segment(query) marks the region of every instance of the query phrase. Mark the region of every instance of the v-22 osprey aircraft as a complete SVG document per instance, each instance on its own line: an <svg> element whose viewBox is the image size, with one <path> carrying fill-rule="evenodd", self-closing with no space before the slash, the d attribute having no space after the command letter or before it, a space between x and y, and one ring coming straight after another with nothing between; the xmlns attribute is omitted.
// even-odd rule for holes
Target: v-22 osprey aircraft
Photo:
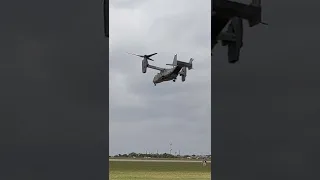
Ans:
<svg viewBox="0 0 320 180"><path fill-rule="evenodd" d="M175 82L177 78L178 75L180 75L183 83L186 79L187 73L187 69L189 70L193 69L192 61L195 59L191 58L190 57L190 61L188 63L186 62L178 61L177 58L177 53L174 57L173 62L172 64L165 64L168 65L173 66L173 68L163 68L151 65L148 62L148 60L153 61L155 61L149 57L151 57L157 54L158 53L154 53L149 55L140 55L129 53L127 54L129 54L144 58L143 59L142 62L142 73L146 73L148 68L149 68L161 71L155 75L153 79L154 86L155 85L167 81L171 81Z"/></svg>
<svg viewBox="0 0 320 180"><path fill-rule="evenodd" d="M251 0L251 4L246 4L228 0L212 0L211 32L211 48L212 50L211 55L213 54L213 50L218 41L221 41L222 46L228 46L228 57L229 63L235 63L239 61L240 51L243 46L243 19L246 19L249 23L250 28L259 24L268 25L267 23L261 21L262 11L261 4L261 0ZM222 31L229 22L227 31L223 32Z"/></svg>

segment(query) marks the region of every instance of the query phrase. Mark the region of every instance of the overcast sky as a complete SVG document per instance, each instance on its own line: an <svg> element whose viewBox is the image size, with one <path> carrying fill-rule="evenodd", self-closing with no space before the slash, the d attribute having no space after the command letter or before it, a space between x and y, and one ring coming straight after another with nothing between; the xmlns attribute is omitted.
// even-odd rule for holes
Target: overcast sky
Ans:
<svg viewBox="0 0 320 180"><path fill-rule="evenodd" d="M195 1L191 0L139 0L135 1L119 0L111 0L110 5L110 60L110 118L109 122L110 134L110 154L137 152L169 152L171 142L172 144L172 153L180 150L181 154L211 154L211 132L210 127L211 113L210 92L211 88L210 51L210 0ZM194 60L194 70L188 71L186 82L182 82L180 77L174 82L164 82L156 86L152 83L153 77L158 72L149 68L146 74L141 73L141 58L129 55L125 52L130 52L143 55L158 52L154 57L155 61L149 63L164 68L166 63L172 63L174 54L178 54L178 60L187 61L193 56Z"/></svg>

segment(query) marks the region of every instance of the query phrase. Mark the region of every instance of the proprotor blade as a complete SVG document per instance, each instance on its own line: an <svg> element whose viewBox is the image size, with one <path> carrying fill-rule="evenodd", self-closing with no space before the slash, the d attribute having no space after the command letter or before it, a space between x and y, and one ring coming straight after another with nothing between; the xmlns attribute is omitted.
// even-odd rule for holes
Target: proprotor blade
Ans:
<svg viewBox="0 0 320 180"><path fill-rule="evenodd" d="M127 52L129 54L133 55L144 58L144 56L131 53Z"/></svg>
<svg viewBox="0 0 320 180"><path fill-rule="evenodd" d="M154 54L146 55L148 58L157 54L158 53L152 53Z"/></svg>

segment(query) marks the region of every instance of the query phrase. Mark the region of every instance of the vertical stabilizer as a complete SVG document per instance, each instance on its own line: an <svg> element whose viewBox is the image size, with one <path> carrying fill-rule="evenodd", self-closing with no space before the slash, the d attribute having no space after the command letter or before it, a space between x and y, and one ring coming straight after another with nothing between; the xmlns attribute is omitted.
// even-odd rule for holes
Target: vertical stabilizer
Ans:
<svg viewBox="0 0 320 180"><path fill-rule="evenodd" d="M175 67L177 64L177 54L175 54L173 61L173 63L172 63Z"/></svg>
<svg viewBox="0 0 320 180"><path fill-rule="evenodd" d="M173 66L177 66L178 63L177 58L177 54L174 55L173 63L171 64L167 64L165 65Z"/></svg>
<svg viewBox="0 0 320 180"><path fill-rule="evenodd" d="M194 59L192 58L191 57L189 61L190 67L187 68L190 69L188 70L193 69L193 67L192 63Z"/></svg>
<svg viewBox="0 0 320 180"><path fill-rule="evenodd" d="M190 58L189 62L191 65L194 59L192 58Z"/></svg>

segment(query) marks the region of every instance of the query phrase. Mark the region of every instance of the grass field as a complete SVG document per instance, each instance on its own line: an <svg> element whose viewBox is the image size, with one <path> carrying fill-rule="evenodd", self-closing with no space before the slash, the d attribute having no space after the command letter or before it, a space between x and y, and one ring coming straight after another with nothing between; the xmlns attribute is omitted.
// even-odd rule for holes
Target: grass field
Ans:
<svg viewBox="0 0 320 180"><path fill-rule="evenodd" d="M147 160L180 160L195 161L199 161L199 159L194 159L178 158L148 158ZM137 160L141 159L146 160L145 158L141 157L141 158L138 157L134 159L133 158L123 157L109 157L109 159L128 159ZM208 161L210 160L209 158Z"/></svg>
<svg viewBox="0 0 320 180"><path fill-rule="evenodd" d="M109 161L109 179L112 180L181 180L210 180L211 174L211 163L207 163L207 166L202 166L201 162L151 162L145 161L147 162L137 161Z"/></svg>

